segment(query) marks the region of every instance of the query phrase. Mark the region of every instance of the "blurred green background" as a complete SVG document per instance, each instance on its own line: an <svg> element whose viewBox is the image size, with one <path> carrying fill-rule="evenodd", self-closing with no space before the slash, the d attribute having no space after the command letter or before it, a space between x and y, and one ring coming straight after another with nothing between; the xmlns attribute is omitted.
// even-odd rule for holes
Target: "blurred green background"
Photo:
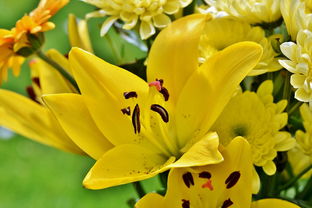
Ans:
<svg viewBox="0 0 312 208"><path fill-rule="evenodd" d="M128 199L137 197L131 184L98 191L87 190L82 187L81 183L89 168L93 165L94 161L89 158L77 155L70 154L39 144L15 134L8 139L0 135L0 208L68 208L74 207L79 208L91 207L94 208L119 208L128 207L126 203ZM109 38L101 38L99 35L99 28L104 19L93 19L89 21L89 28L94 48L97 55L110 62L116 64L126 63L136 59L144 57L146 54L134 46L127 43L118 36L115 31L110 31ZM71 2L51 19L57 26L55 30L46 33L46 42L43 49L55 48L64 54L68 53L70 49L69 42L67 36L67 14L73 13L82 19L86 13L94 10L95 8L80 1L76 0L71 0ZM30 12L38 4L39 0L0 0L0 28L10 29L14 26L16 21L26 13ZM20 77L13 77L10 72L9 81L5 83L0 87L8 89L25 95L25 87L30 85L30 73L26 61L23 67ZM144 182L146 190L150 191L159 186L157 179L151 179Z"/></svg>

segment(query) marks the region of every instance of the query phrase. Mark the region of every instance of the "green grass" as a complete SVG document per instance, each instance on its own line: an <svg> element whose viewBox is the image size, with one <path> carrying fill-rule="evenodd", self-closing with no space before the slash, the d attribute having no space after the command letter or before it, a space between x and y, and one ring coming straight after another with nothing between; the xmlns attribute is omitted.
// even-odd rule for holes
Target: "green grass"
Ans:
<svg viewBox="0 0 312 208"><path fill-rule="evenodd" d="M42 145L23 138L16 135L13 139L7 140L0 140L0 208L14 208L18 207L29 208L53 208L58 207L63 208L83 208L87 207L102 208L126 207L126 201L130 198L136 196L131 184L98 191L88 190L84 189L81 184L84 176L87 172L94 162L89 158L59 151Z"/></svg>

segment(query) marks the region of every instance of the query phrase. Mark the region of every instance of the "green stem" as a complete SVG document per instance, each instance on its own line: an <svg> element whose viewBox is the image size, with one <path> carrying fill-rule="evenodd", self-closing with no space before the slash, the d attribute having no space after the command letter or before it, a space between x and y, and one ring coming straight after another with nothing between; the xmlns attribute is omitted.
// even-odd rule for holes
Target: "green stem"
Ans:
<svg viewBox="0 0 312 208"><path fill-rule="evenodd" d="M268 197L274 197L275 195L276 189L275 191L276 186L275 186L277 181L277 177L278 173L277 173L272 176L268 177L268 182L267 193L266 193Z"/></svg>
<svg viewBox="0 0 312 208"><path fill-rule="evenodd" d="M291 180L280 188L279 191L279 192L281 191L289 188L294 184L305 174L312 169L312 164L306 168L302 171L296 176Z"/></svg>
<svg viewBox="0 0 312 208"><path fill-rule="evenodd" d="M301 102L297 102L296 104L292 106L288 112L288 115L290 115L296 111L302 104Z"/></svg>
<svg viewBox="0 0 312 208"><path fill-rule="evenodd" d="M139 182L134 182L132 183L139 197L140 198L141 198L146 194L141 183Z"/></svg>
<svg viewBox="0 0 312 208"><path fill-rule="evenodd" d="M50 65L54 68L60 73L62 74L62 76L66 78L76 89L80 94L80 92L79 88L76 82L70 74L62 67L57 63L48 57L40 50L36 53L38 57Z"/></svg>
<svg viewBox="0 0 312 208"><path fill-rule="evenodd" d="M283 99L286 99L288 103L288 107L289 106L290 92L290 74L287 70L286 72L286 75L284 81L283 95Z"/></svg>
<svg viewBox="0 0 312 208"><path fill-rule="evenodd" d="M119 65L122 63L122 58L121 58L117 48L112 39L110 36L110 34L107 34L103 37L105 37L108 43L112 50L113 54L116 59L116 64Z"/></svg>
<svg viewBox="0 0 312 208"><path fill-rule="evenodd" d="M311 176L306 184L304 189L298 194L297 193L296 198L305 200L305 199L309 198L312 191L312 176Z"/></svg>

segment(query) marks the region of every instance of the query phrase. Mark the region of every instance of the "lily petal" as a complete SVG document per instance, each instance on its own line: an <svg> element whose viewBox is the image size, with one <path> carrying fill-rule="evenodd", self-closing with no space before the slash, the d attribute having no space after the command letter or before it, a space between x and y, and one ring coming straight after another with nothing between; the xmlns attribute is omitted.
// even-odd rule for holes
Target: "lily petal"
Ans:
<svg viewBox="0 0 312 208"><path fill-rule="evenodd" d="M89 36L88 27L86 20L81 20L77 20L76 16L72 14L69 14L68 19L68 25L69 39L72 47L79 47L92 53L93 53L93 51L90 40Z"/></svg>
<svg viewBox="0 0 312 208"><path fill-rule="evenodd" d="M34 73L38 74L40 82L40 86L41 94L49 94L64 93L68 93L75 92L75 90L71 84L55 69L51 66L45 62L39 59L35 59L30 62L30 66L32 70L32 73Z"/></svg>
<svg viewBox="0 0 312 208"><path fill-rule="evenodd" d="M122 114L121 109L128 107L128 105L135 104L135 98L126 100L123 93L133 91L137 93L138 97L147 95L148 89L147 83L140 78L131 73L116 66L112 65L93 55L92 54L77 48L73 48L69 55L70 66L84 98L89 111L93 119L101 131L110 142L115 145L134 142L136 136L134 132L130 117Z"/></svg>
<svg viewBox="0 0 312 208"><path fill-rule="evenodd" d="M182 18L174 22L166 28L157 36L149 54L147 68L147 73L148 81L151 82L157 79L164 79L164 86L169 90L170 96L169 102L176 101L178 95L189 77L198 67L198 58L199 54L198 50L199 40L201 34L204 27L204 24L210 16L204 15L193 15L186 18Z"/></svg>
<svg viewBox="0 0 312 208"><path fill-rule="evenodd" d="M0 89L0 104L1 102L0 111L0 125L10 129L24 136L34 140L38 142L58 148L62 150L79 154L84 154L83 151L72 142L63 131L54 117L46 108L19 94L6 90Z"/></svg>
<svg viewBox="0 0 312 208"><path fill-rule="evenodd" d="M54 114L64 130L71 139L84 151L89 155L95 159L99 159L105 152L114 147L104 136L96 126L90 115L88 110L84 103L82 96L77 94L56 94L54 95L47 95L43 96L44 102L48 107Z"/></svg>
<svg viewBox="0 0 312 208"><path fill-rule="evenodd" d="M163 203L165 202L164 197L161 196L161 195L154 193L149 193L146 195L136 203L135 208L154 208L165 207L167 206Z"/></svg>
<svg viewBox="0 0 312 208"><path fill-rule="evenodd" d="M219 163L223 161L223 158L221 154L218 150L219 143L219 139L217 133L213 132L214 133L209 133L206 135L199 141L193 145L191 147L188 151L183 154L181 158L174 163L170 165L171 168L176 167L185 167L202 166L210 164L215 164Z"/></svg>
<svg viewBox="0 0 312 208"><path fill-rule="evenodd" d="M236 90L239 84L248 73L258 62L262 54L262 49L260 45L252 42L239 42L241 43L234 44L217 53L212 56L196 71L195 71L186 84L179 98L177 105L177 133L181 144L185 144L188 138L201 138L210 128Z"/></svg>
<svg viewBox="0 0 312 208"><path fill-rule="evenodd" d="M252 176L252 166L250 146L246 140L240 137L237 137L224 149L220 151L224 157L224 161L218 164L204 166L191 168L179 168L171 169L168 181L168 189L166 195L162 198L154 194L149 194L144 197L136 204L135 208L150 208L151 201L159 200L163 208L170 208L193 207L199 208L214 207L223 207L223 204L227 201L233 203L233 207L242 207L246 208L250 207L252 192L252 184L251 180Z"/></svg>
<svg viewBox="0 0 312 208"><path fill-rule="evenodd" d="M138 145L130 144L124 144L116 147L110 150L101 157L92 168L84 179L83 184L86 188L91 189L100 189L109 187L128 183L149 178L154 176L161 172L169 169L168 165L169 165L176 159L173 157L168 159L156 153L152 152L147 148Z"/></svg>
<svg viewBox="0 0 312 208"><path fill-rule="evenodd" d="M257 201L252 203L252 204L251 208L266 208L270 207L279 208L300 208L300 207L294 204L284 200L278 199L264 199Z"/></svg>

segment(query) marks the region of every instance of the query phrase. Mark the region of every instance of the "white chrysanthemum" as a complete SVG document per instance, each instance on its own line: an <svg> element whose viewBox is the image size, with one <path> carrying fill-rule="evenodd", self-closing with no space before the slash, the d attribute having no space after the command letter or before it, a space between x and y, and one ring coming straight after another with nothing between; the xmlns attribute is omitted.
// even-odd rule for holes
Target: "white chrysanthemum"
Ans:
<svg viewBox="0 0 312 208"><path fill-rule="evenodd" d="M277 155L277 151L286 151L290 149L295 145L295 141L287 131L280 131L287 123L287 113L283 112L287 104L287 100L283 100L275 104L273 101L272 91L273 93L273 84L271 80L269 80L262 83L256 93L247 91L243 93L239 93L232 98L214 125L212 129L218 133L221 144L225 145L229 144L231 140L237 136L242 136L250 143L252 150L252 157L254 165L262 167L265 172L269 175L276 173L276 167L273 160Z"/></svg>
<svg viewBox="0 0 312 208"><path fill-rule="evenodd" d="M266 38L264 30L260 27L253 27L249 24L245 22L227 17L221 18L216 18L206 23L205 29L200 41L200 55L199 62L202 63L208 58L215 53L235 43L243 41L252 41L260 44L263 48L263 54L259 62L255 68L249 73L249 76L254 76L268 72L277 71L283 67L278 63L277 54L272 47L270 39Z"/></svg>
<svg viewBox="0 0 312 208"><path fill-rule="evenodd" d="M265 22L268 23L276 21L281 17L280 6L280 0L205 0L208 4L217 8L218 10L227 12L230 15L244 20L249 23L261 23Z"/></svg>
<svg viewBox="0 0 312 208"><path fill-rule="evenodd" d="M121 19L124 23L123 28L129 30L135 27L140 22L140 35L142 39L146 39L155 34L155 28L163 28L167 26L171 21L168 16L177 13L180 9L189 5L193 0L82 0L88 3L94 5L101 10L94 12L87 15L87 17L94 17L109 16L103 24L101 30L101 36L105 35L114 22Z"/></svg>
<svg viewBox="0 0 312 208"><path fill-rule="evenodd" d="M287 30L293 40L296 40L297 34L301 29L312 29L312 1L310 0L281 0L281 12L285 23L287 28Z"/></svg>
<svg viewBox="0 0 312 208"><path fill-rule="evenodd" d="M303 102L312 102L312 59L311 61L312 55L312 32L308 30L300 30L297 36L297 44L292 42L286 42L281 45L281 50L284 55L291 60L281 60L279 61L282 66L292 73L295 73L291 77L291 85L296 89L295 96L296 99Z"/></svg>

